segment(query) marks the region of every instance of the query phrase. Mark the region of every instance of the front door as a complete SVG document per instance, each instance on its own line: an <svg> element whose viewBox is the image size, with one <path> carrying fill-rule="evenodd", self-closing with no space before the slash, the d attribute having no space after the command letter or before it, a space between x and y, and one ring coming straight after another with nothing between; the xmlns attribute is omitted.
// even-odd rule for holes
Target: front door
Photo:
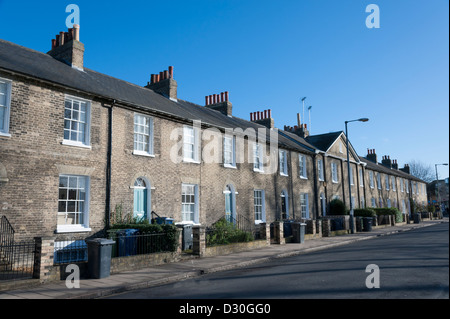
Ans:
<svg viewBox="0 0 450 319"><path fill-rule="evenodd" d="M141 221L142 220L147 219L147 188L135 187L134 192L134 216L137 220Z"/></svg>
<svg viewBox="0 0 450 319"><path fill-rule="evenodd" d="M224 192L225 196L225 217L228 222L235 223L234 201L234 195L230 186L227 186Z"/></svg>

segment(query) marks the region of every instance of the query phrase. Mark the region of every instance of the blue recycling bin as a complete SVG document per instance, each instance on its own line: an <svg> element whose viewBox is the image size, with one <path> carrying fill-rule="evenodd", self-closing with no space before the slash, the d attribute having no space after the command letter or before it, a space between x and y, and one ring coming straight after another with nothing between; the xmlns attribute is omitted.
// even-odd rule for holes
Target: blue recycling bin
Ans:
<svg viewBox="0 0 450 319"><path fill-rule="evenodd" d="M118 257L128 256L132 256L137 254L137 238L136 236L139 230L135 229L123 229L125 230L121 230L116 233L117 239L117 243Z"/></svg>
<svg viewBox="0 0 450 319"><path fill-rule="evenodd" d="M173 224L174 220L174 219L166 217L158 217L155 219L156 223L157 224L161 225L168 224Z"/></svg>

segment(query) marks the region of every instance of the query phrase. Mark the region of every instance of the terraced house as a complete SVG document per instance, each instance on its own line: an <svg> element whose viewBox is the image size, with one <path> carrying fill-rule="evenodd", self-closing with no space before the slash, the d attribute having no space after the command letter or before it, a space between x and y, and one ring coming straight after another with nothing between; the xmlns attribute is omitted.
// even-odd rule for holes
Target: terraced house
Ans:
<svg viewBox="0 0 450 319"><path fill-rule="evenodd" d="M397 207L406 214L410 211L410 198L419 203L426 203L425 182L411 176L407 167L400 169L387 155L379 164L373 149L363 158L351 147L350 152L352 199L348 194L346 152L346 135L341 132L310 136L305 125L299 120L295 127L285 126L283 130L276 129L271 110L255 110L248 121L235 116L228 92L207 93L204 106L185 101L178 96L173 67L149 76L150 82L140 86L93 71L84 66L84 46L79 40L79 30L77 26L67 32L60 33L52 42L52 49L47 53L38 52L0 39L0 211L8 220L19 238L77 234L88 238L105 231L116 206L138 218L151 219L151 212L173 218L176 224L210 225L225 216L232 221L241 217L253 225L288 219L315 220L327 214L328 204L333 198L340 198L349 206L350 199L356 207Z"/></svg>

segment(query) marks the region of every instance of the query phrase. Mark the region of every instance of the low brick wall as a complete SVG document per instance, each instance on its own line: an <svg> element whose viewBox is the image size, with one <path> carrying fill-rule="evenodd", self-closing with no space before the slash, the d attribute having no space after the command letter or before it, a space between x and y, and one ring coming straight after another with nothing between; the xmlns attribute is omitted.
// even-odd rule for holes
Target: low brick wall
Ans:
<svg viewBox="0 0 450 319"><path fill-rule="evenodd" d="M180 260L180 254L175 252L168 252L166 253L157 253L141 255L120 257L116 257L111 259L111 274L126 271L132 270L136 270L167 263L176 262Z"/></svg>
<svg viewBox="0 0 450 319"><path fill-rule="evenodd" d="M229 244L227 245L223 245L208 247L206 247L204 257L209 257L229 254L233 253L261 248L269 246L269 243L265 240L257 240L249 242Z"/></svg>

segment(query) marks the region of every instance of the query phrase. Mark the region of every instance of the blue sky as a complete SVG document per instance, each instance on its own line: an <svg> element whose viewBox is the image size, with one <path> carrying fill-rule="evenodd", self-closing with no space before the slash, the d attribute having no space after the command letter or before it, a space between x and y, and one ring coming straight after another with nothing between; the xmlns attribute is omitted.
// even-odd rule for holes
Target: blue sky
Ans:
<svg viewBox="0 0 450 319"><path fill-rule="evenodd" d="M118 1L34 1L0 0L0 38L43 52L50 50L52 38L60 31L66 31L66 6L72 3L80 7L80 39L85 45L85 67L140 85L145 85L152 75L173 66L179 98L203 105L205 95L229 91L234 115L248 120L250 112L271 109L277 128L296 124L296 114L303 110L299 99L306 96L306 106L312 106L310 120L306 113L305 123L311 122L311 134L343 130L345 120L367 117L371 120L365 123L357 122L349 124L349 137L357 152L364 157L368 148L376 150L379 160L385 155L397 160L400 167L414 159L432 166L449 161L449 0L344 0L338 1L324 0L268 1L264 0ZM380 28L367 29L365 7L373 2L380 8ZM448 167L439 166L439 178L449 177Z"/></svg>

